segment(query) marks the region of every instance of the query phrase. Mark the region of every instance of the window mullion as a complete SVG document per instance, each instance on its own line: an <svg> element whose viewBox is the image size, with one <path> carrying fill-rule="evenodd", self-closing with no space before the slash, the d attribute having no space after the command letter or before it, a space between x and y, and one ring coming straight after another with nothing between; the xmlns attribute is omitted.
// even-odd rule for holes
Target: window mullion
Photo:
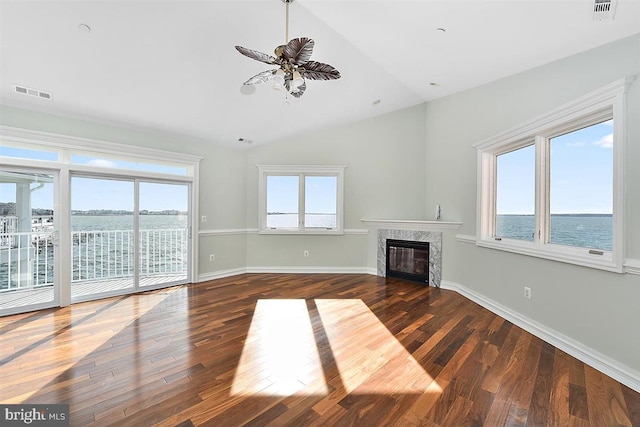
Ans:
<svg viewBox="0 0 640 427"><path fill-rule="evenodd" d="M299 229L304 231L305 227L305 174L299 174L299 199L298 197L299 204L298 208L299 222Z"/></svg>
<svg viewBox="0 0 640 427"><path fill-rule="evenodd" d="M549 203L550 199L549 188L549 176L550 178L549 159L550 152L548 138L539 135L535 137L536 153L536 183L535 187L536 197L535 218L536 226L534 234L534 243L540 245L548 243L549 223L550 218L549 213Z"/></svg>

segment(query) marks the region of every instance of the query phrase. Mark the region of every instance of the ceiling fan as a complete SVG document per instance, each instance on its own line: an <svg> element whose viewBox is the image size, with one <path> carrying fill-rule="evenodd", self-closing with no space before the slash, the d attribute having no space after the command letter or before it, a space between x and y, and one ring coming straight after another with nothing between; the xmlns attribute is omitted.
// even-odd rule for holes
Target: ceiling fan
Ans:
<svg viewBox="0 0 640 427"><path fill-rule="evenodd" d="M306 90L306 79L315 80L331 80L341 78L338 70L328 64L310 60L313 51L314 41L307 37L295 38L288 41L289 5L294 0L282 0L286 5L286 15L285 44L275 48L274 56L239 46L234 46L241 54L258 61L279 66L278 68L261 72L244 82L241 91L248 94L252 92L251 88L255 85L272 80L276 89L283 88L294 97L299 98Z"/></svg>

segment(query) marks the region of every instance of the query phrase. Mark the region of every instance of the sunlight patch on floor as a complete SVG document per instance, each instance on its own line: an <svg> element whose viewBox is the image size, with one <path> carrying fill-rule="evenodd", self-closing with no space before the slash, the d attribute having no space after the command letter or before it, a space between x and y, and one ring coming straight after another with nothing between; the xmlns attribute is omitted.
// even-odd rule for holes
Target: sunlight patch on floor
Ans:
<svg viewBox="0 0 640 427"><path fill-rule="evenodd" d="M348 393L423 393L428 392L441 393L442 389L391 333L363 301L356 299L316 299L315 302L323 324L324 329L330 343L333 355L345 388Z"/></svg>
<svg viewBox="0 0 640 427"><path fill-rule="evenodd" d="M156 293L138 295L130 295L119 300L111 298L74 305L50 313L53 317L49 328L40 328L30 333L30 323L25 323L2 337L2 347L7 351L0 351L0 356L6 363L0 364L0 376L3 380L0 389L0 400L4 403L23 403L37 392L46 392L48 388L57 386L53 381L84 358L105 344L134 321L152 310L179 288L175 288ZM16 390L25 385L25 373L20 369L25 364L34 365L34 357L42 361L43 367L42 372L28 372L29 381L37 384L27 387L36 391L10 396L9 390ZM20 342L10 340L13 335L29 338ZM101 328L95 327L101 323L108 324L110 329L103 328L102 332L96 333ZM71 320L59 321L54 319L59 316L69 316ZM68 328L69 323L74 326Z"/></svg>
<svg viewBox="0 0 640 427"><path fill-rule="evenodd" d="M302 299L258 300L232 386L231 395L289 396L294 395L327 395L328 389L306 302ZM316 299L315 302L343 385L347 393L441 393L442 389L390 332L361 299Z"/></svg>
<svg viewBox="0 0 640 427"><path fill-rule="evenodd" d="M260 395L279 396L302 395L324 395L328 392L321 363L305 299L270 299L258 301L231 389L231 395Z"/></svg>

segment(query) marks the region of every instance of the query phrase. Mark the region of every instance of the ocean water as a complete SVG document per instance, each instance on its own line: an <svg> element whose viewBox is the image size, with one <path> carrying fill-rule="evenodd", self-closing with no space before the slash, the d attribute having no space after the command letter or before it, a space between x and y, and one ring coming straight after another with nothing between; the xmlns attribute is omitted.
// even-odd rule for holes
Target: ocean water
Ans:
<svg viewBox="0 0 640 427"><path fill-rule="evenodd" d="M71 215L71 225L73 234L72 263L72 280L79 280L103 277L129 276L133 274L133 215ZM141 274L180 271L186 268L186 236L186 228L189 220L186 215L140 215L141 243L140 255L144 260L141 264ZM45 240L48 233L34 228L34 235L40 235L40 245L33 244L33 282L36 286L50 284L53 280L54 271L53 252L50 239ZM8 288L17 286L17 263L15 259L10 262L0 262L0 291ZM159 230L174 230L166 232Z"/></svg>
<svg viewBox="0 0 640 427"><path fill-rule="evenodd" d="M281 213L275 214L269 213L267 216L267 227L284 228L298 228L298 214L285 213L279 214ZM305 215L305 226L309 228L336 228L336 214L317 214L313 213Z"/></svg>
<svg viewBox="0 0 640 427"><path fill-rule="evenodd" d="M551 223L550 242L554 244L598 249L608 251L612 250L612 215L551 215ZM89 231L133 230L133 215L102 215L90 216L72 215L71 222L73 232ZM533 241L535 222L533 215L497 215L497 236L521 240ZM141 215L140 220L140 230L185 229L188 223L187 215ZM49 283L53 276L53 251L44 246L36 251L38 271L34 271L34 278L37 283ZM336 216L329 214L307 214L305 221L308 227L329 228L336 226ZM297 227L297 214L268 215L268 227ZM0 264L0 290L7 288L9 268L15 274L15 265L9 266L6 262ZM157 261L158 265L162 264L161 259L178 257L185 250L174 243L172 253L164 253ZM92 271L87 271L74 264L73 269L74 277L79 279L96 273ZM77 242L74 242L74 263L77 263L78 255ZM76 272L80 272L81 276L75 277ZM131 258L127 263L132 264Z"/></svg>
<svg viewBox="0 0 640 427"><path fill-rule="evenodd" d="M612 250L613 240L612 242L613 231L612 214L587 214L577 215L563 214L561 215L551 215L550 221L550 232L549 241L553 244L581 247L604 250L608 251ZM535 228L535 219L533 215L498 215L496 221L496 234L501 237L528 241L532 241Z"/></svg>
<svg viewBox="0 0 640 427"><path fill-rule="evenodd" d="M119 230L132 230L134 217L131 215L71 215L71 222L72 231L96 231ZM140 215L140 229L174 229L187 227L188 223L188 219L186 215Z"/></svg>

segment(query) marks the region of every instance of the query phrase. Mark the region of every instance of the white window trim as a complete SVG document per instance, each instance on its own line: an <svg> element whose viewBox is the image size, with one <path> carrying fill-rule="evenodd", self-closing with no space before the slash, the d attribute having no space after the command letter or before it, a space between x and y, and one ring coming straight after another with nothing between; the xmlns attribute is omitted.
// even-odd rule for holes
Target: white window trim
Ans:
<svg viewBox="0 0 640 427"><path fill-rule="evenodd" d="M339 165L257 165L259 174L259 183L258 234L301 234L340 235L344 234L343 208L344 204L344 171L347 166ZM270 228L266 227L267 211L267 175L331 176L337 176L337 184L336 221L336 227L331 229L311 228L304 228L299 226L298 228ZM304 205L304 187L300 188L300 206Z"/></svg>
<svg viewBox="0 0 640 427"><path fill-rule="evenodd" d="M133 175L146 177L165 178L181 181L192 181L197 175L197 166L203 157L199 156L111 142L51 133L0 125L0 138L13 146L58 153L58 161L39 160L0 156L0 162L17 165L53 167L51 165L68 165L70 169L86 172L98 171L116 175ZM146 163L156 161L160 164L165 164L185 167L187 174L178 174L150 172L134 169L125 169L95 166L89 166L71 163L71 154L94 155L104 155L108 157L132 161L140 161Z"/></svg>
<svg viewBox="0 0 640 427"><path fill-rule="evenodd" d="M626 93L636 77L630 76L616 81L516 127L473 145L477 150L477 201L476 224L476 245L506 251L620 273L624 272L625 246L624 223L625 205L624 200L625 184L624 180L626 136ZM598 254L590 253L589 248L580 248L544 243L544 239L536 238L533 243L512 239L496 240L494 233L496 186L496 161L497 155L535 143L536 149L536 230L546 229L547 218L542 214L546 209L546 193L549 185L544 172L549 166L539 162L546 157L539 152L546 146L545 140L551 133L556 135L569 128L574 129L584 123L593 123L599 118L612 114L614 119L613 172L613 250ZM540 194L542 187L547 189L544 194Z"/></svg>

